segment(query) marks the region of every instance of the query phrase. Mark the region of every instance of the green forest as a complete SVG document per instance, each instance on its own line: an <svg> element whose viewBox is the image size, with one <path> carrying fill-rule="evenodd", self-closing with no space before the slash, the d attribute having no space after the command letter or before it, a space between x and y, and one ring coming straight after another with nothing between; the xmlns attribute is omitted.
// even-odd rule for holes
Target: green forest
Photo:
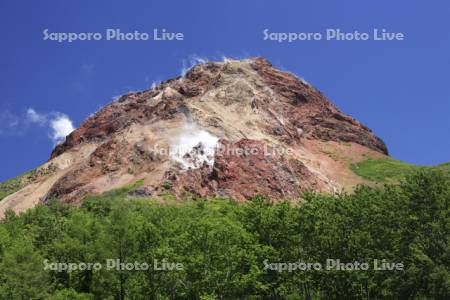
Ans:
<svg viewBox="0 0 450 300"><path fill-rule="evenodd" d="M205 199L197 198L181 203L161 204L150 198L131 199L128 195L133 186L86 198L79 208L64 204L55 200L47 205L40 205L20 215L9 212L0 224L0 299L277 299L450 299L450 185L445 174L436 170L419 170L395 183L374 187L359 186L353 193L340 193L335 195L306 192L295 202L275 202L262 195L242 204L223 198ZM341 270L325 268L328 259L337 259L346 264L355 262L368 263L368 270ZM117 259L125 265L147 262L149 266L146 270L106 269L107 259ZM374 259L403 266L394 270L377 270L372 267ZM299 269L308 263L315 264L316 269Z"/></svg>

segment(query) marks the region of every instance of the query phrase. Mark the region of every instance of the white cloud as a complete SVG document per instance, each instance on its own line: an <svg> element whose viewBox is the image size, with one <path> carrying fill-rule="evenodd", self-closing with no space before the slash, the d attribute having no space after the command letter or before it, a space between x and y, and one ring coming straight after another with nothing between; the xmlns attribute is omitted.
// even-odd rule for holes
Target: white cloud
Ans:
<svg viewBox="0 0 450 300"><path fill-rule="evenodd" d="M26 119L27 121L32 123L36 123L40 125L44 125L47 121L47 117L38 113L32 108L28 108L26 112Z"/></svg>
<svg viewBox="0 0 450 300"><path fill-rule="evenodd" d="M20 115L11 113L7 110L0 110L0 135L25 135L32 127L46 129L48 132L48 136L56 145L65 141L66 136L70 134L74 129L73 123L67 115L59 112L41 113L32 108L28 108L24 114Z"/></svg>
<svg viewBox="0 0 450 300"><path fill-rule="evenodd" d="M58 144L65 141L66 136L68 136L74 129L73 124L69 117L66 115L59 113L57 113L53 119L51 119L50 123L50 127L52 131L51 137L54 142Z"/></svg>

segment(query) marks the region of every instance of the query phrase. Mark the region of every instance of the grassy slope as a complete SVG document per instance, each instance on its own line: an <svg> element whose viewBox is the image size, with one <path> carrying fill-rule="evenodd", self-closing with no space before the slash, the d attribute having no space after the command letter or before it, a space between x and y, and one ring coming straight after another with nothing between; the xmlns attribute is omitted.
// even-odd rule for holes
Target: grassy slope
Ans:
<svg viewBox="0 0 450 300"><path fill-rule="evenodd" d="M356 164L352 164L350 167L356 174L368 180L378 182L395 182L399 180L409 173L421 170L439 170L450 177L450 163L447 163L435 166L420 166L411 164L396 160L382 158L384 159L369 159Z"/></svg>
<svg viewBox="0 0 450 300"><path fill-rule="evenodd" d="M19 176L6 181L2 183L0 183L0 201L7 197L9 195L14 193L19 190L23 187L23 178L26 174Z"/></svg>

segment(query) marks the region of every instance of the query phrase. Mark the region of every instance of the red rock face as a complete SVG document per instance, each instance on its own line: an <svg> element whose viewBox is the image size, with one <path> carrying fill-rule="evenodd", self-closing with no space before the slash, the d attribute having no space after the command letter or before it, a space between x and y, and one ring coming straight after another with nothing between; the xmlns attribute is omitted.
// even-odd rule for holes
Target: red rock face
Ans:
<svg viewBox="0 0 450 300"><path fill-rule="evenodd" d="M277 70L267 61L259 57L252 65L266 84L279 94L290 105L286 105L283 109L287 112L289 123L285 126L293 132L295 128L301 128L305 136L326 141L353 142L357 143L384 154L388 154L388 150L383 141L373 134L371 130L351 117L341 112L320 92L291 74Z"/></svg>
<svg viewBox="0 0 450 300"><path fill-rule="evenodd" d="M220 140L213 167L206 166L200 169L188 171L177 176L170 174L167 178L172 179L175 184L175 190L179 193L184 190L202 196L214 195L231 197L238 200L244 200L259 195L268 195L276 199L296 199L302 191L309 189L319 189L321 184L302 162L294 159L290 159L280 153L282 149L276 149L260 141L246 139L233 143L226 140Z"/></svg>

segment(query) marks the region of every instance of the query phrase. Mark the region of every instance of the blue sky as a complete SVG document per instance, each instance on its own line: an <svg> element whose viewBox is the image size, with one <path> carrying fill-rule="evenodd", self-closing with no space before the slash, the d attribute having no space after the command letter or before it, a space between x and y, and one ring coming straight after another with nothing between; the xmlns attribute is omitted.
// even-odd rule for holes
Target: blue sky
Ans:
<svg viewBox="0 0 450 300"><path fill-rule="evenodd" d="M61 130L67 130L69 119L77 126L89 115L108 103L116 96L131 90L147 89L154 81L167 79L179 75L184 62L195 56L218 59L224 56L238 58L263 55L276 66L301 76L322 91L341 109L372 128L387 144L392 156L403 161L420 164L435 164L450 161L449 117L450 113L450 91L448 82L450 69L450 6L449 1L263 1L116 1L40 1L0 0L0 90L0 141L1 145L0 166L0 181L34 168L47 160ZM404 33L407 38L403 41L300 41L289 43L263 40L263 30L268 28L270 32L322 32L328 28L339 28L343 31L371 32L375 28ZM131 31L152 32L154 28L184 33L184 41L83 41L64 43L43 40L43 31L46 27L51 32L103 32L108 28L118 28L124 32Z"/></svg>

